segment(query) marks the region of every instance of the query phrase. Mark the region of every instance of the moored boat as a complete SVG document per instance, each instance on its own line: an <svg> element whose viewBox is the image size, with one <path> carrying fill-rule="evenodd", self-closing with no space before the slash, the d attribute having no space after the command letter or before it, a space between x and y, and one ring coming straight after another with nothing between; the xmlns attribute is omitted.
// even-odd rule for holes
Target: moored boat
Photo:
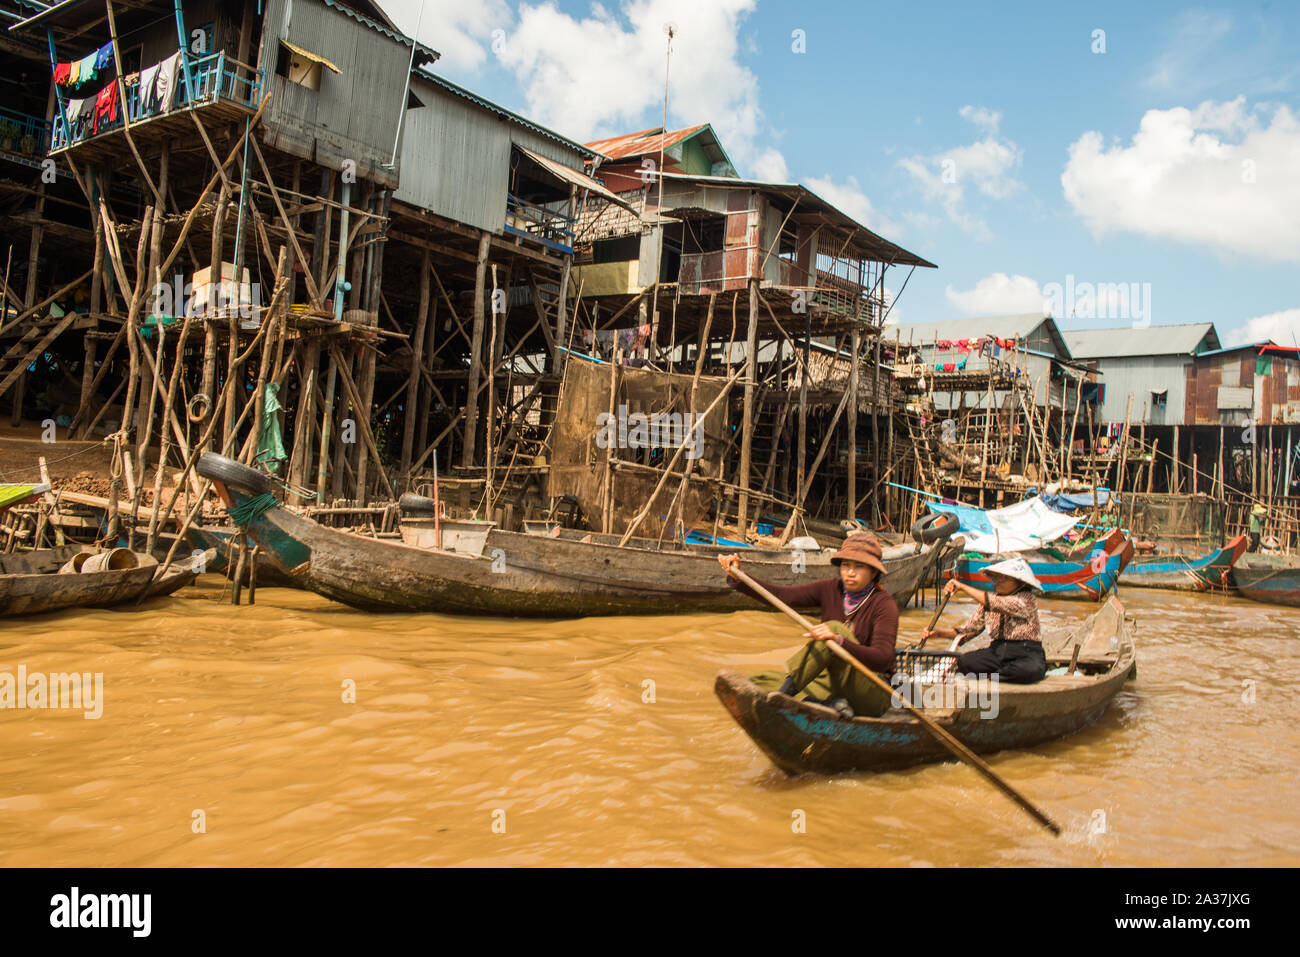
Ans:
<svg viewBox="0 0 1300 957"><path fill-rule="evenodd" d="M237 528L230 526L202 526L192 525L186 531L186 539L194 550L210 550L211 556L206 565L206 571L220 574L229 579L233 579L237 558ZM282 571L272 559L259 551L258 555L249 557L256 563L256 582L259 587L283 587L296 588L301 587L297 581Z"/></svg>
<svg viewBox="0 0 1300 957"><path fill-rule="evenodd" d="M245 531L281 569L310 590L361 609L545 617L726 611L753 607L752 600L728 587L714 554L673 548L661 550L503 531L488 523L471 523L477 528L455 529L456 550L436 547L431 520L403 521L403 542L365 536L323 526L280 506L268 493L272 486L267 476L209 452L198 463L199 474L214 480L226 505L253 511ZM828 560L819 553L763 551L746 549L745 561L758 577L780 585L803 582ZM929 551L907 558L896 580L909 596L937 556ZM453 538L449 528L444 547Z"/></svg>
<svg viewBox="0 0 1300 957"><path fill-rule="evenodd" d="M913 686L910 701L972 750L981 753L1029 747L1073 734L1100 718L1136 668L1135 649L1122 604L1113 597L1076 629L1043 636L1050 670L1068 672L1069 661L1076 660L1074 673L1055 673L1034 684L993 683L950 674L941 681ZM755 744L783 771L790 774L886 770L953 758L916 717L897 706L878 718L844 718L829 708L763 689L737 672L723 671L715 679L715 692L724 706ZM947 654L899 652L900 667L907 668L909 654L925 663L908 670L914 679Z"/></svg>
<svg viewBox="0 0 1300 957"><path fill-rule="evenodd" d="M984 591L992 591L993 583L982 571L988 566L1016 555L1025 559L1042 586L1043 598L1100 601L1113 590L1119 577L1134 555L1134 547L1130 539L1120 529L1113 529L1091 546L1062 556L1041 550L995 555L963 555L956 560L953 574L959 581Z"/></svg>
<svg viewBox="0 0 1300 957"><path fill-rule="evenodd" d="M1246 551L1247 536L1238 536L1222 547L1197 558L1176 554L1135 557L1120 574L1119 582L1127 586L1191 591L1226 591L1232 587L1230 578L1233 567Z"/></svg>
<svg viewBox="0 0 1300 957"><path fill-rule="evenodd" d="M101 570L59 571L70 561L81 555L103 555L107 550L91 546L73 545L0 556L0 615L36 614L77 607L106 607L170 593L192 582L197 573L186 565L175 565L155 581L160 565L154 557L121 549L112 550L117 558L116 566Z"/></svg>
<svg viewBox="0 0 1300 957"><path fill-rule="evenodd" d="M1249 554L1238 561L1232 571L1232 578L1241 596L1258 602L1296 607L1300 607L1300 560L1293 556Z"/></svg>

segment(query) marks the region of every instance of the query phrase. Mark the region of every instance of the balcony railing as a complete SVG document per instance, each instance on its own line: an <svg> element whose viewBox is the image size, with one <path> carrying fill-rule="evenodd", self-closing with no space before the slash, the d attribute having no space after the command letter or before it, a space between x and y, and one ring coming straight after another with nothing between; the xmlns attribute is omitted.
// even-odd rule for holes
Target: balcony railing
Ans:
<svg viewBox="0 0 1300 957"><path fill-rule="evenodd" d="M506 215L504 228L506 232L540 242L547 247L566 254L572 253L575 218L547 207L529 203L508 192Z"/></svg>
<svg viewBox="0 0 1300 957"><path fill-rule="evenodd" d="M0 106L0 152L31 165L37 165L45 153L45 148L50 138L50 125L40 118Z"/></svg>
<svg viewBox="0 0 1300 957"><path fill-rule="evenodd" d="M122 127L124 114L132 125L157 117L225 100L255 109L260 97L263 81L261 71L240 63L222 51L189 61L189 82L186 81L184 65L177 71L172 105L169 110L145 108L138 83L125 85L125 110L119 102L115 120L101 122L95 127L93 113L74 124L71 130L61 110L56 116L50 139L50 152L61 150L90 138Z"/></svg>

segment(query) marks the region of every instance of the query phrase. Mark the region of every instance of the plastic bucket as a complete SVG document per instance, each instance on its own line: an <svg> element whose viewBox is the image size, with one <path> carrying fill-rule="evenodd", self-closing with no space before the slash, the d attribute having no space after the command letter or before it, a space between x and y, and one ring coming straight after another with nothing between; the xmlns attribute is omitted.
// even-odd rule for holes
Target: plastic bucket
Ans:
<svg viewBox="0 0 1300 957"><path fill-rule="evenodd" d="M95 556L94 552L85 551L76 554L59 569L59 574L76 574L81 572L86 561Z"/></svg>
<svg viewBox="0 0 1300 957"><path fill-rule="evenodd" d="M139 566L139 557L131 550L124 548L116 548L88 557L82 566L82 573L133 569Z"/></svg>

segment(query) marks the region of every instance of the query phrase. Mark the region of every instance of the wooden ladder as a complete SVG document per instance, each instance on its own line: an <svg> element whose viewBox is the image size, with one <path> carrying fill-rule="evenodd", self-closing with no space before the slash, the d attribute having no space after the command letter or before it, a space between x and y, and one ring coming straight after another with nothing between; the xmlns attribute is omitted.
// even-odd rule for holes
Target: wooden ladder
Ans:
<svg viewBox="0 0 1300 957"><path fill-rule="evenodd" d="M27 328L23 333L0 358L0 396L4 395L18 380L23 373L77 318L77 313L70 311L60 318L39 320L34 317L26 322Z"/></svg>

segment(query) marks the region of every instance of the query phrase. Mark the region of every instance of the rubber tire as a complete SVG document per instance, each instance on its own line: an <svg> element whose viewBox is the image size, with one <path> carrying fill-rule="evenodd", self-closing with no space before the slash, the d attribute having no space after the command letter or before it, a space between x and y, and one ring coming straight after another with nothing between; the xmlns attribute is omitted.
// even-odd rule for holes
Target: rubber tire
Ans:
<svg viewBox="0 0 1300 957"><path fill-rule="evenodd" d="M205 478L221 482L242 492L255 495L274 492L276 488L274 481L266 474L245 466L230 458L209 452L201 456L196 468L199 475Z"/></svg>
<svg viewBox="0 0 1300 957"><path fill-rule="evenodd" d="M957 533L960 528L960 520L954 515L950 513L932 513L920 518L912 525L911 532L912 538L923 545L945 540Z"/></svg>
<svg viewBox="0 0 1300 957"><path fill-rule="evenodd" d="M415 515L426 513L431 515L437 511L437 501L431 497L423 496L408 492L400 496L398 503L400 512Z"/></svg>

